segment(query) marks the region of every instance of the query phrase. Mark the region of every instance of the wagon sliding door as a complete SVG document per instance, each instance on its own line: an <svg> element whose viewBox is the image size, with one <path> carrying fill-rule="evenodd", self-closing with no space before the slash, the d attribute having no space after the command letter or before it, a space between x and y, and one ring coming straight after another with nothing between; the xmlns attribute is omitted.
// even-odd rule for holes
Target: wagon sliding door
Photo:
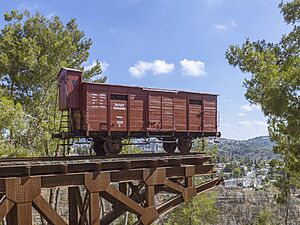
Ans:
<svg viewBox="0 0 300 225"><path fill-rule="evenodd" d="M174 129L174 95L170 94L171 93L153 92L149 92L149 97L148 102L149 108L148 112L149 116L149 126L150 130L159 131L159 130L166 131L170 131Z"/></svg>
<svg viewBox="0 0 300 225"><path fill-rule="evenodd" d="M110 97L110 121L111 131L127 131L127 109L128 97L127 95L115 94L111 94Z"/></svg>
<svg viewBox="0 0 300 225"><path fill-rule="evenodd" d="M193 99L189 99L188 105L189 109L189 116L188 114L189 122L189 130L192 131L200 131L202 126L202 100Z"/></svg>
<svg viewBox="0 0 300 225"><path fill-rule="evenodd" d="M205 132L217 132L217 97L215 96L210 96L208 95L204 97L204 128Z"/></svg>
<svg viewBox="0 0 300 225"><path fill-rule="evenodd" d="M161 107L161 103L162 103L160 94L155 92L154 93L150 92L149 95L148 102L149 110L148 108L149 122L149 128L152 130L157 130L161 129L161 114L162 116Z"/></svg>

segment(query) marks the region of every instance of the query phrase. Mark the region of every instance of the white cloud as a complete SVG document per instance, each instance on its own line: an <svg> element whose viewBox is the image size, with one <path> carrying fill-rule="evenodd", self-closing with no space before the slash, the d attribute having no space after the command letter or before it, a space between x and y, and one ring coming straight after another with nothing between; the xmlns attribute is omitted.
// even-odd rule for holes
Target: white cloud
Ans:
<svg viewBox="0 0 300 225"><path fill-rule="evenodd" d="M100 61L101 66L102 70L102 72L105 72L109 66L109 64L105 61ZM97 62L98 61L94 60L93 59L92 64L88 65L84 65L84 69L87 70L89 70L97 64Z"/></svg>
<svg viewBox="0 0 300 225"><path fill-rule="evenodd" d="M47 19L52 19L56 14L56 12L50 12L52 13L48 13L46 16Z"/></svg>
<svg viewBox="0 0 300 225"><path fill-rule="evenodd" d="M218 30L226 30L227 28L228 27L224 24L217 24L213 26L215 27L214 28Z"/></svg>
<svg viewBox="0 0 300 225"><path fill-rule="evenodd" d="M108 30L112 35L113 33L113 35L117 33L117 29L111 28L109 28Z"/></svg>
<svg viewBox="0 0 300 225"><path fill-rule="evenodd" d="M247 115L244 113L238 113L238 116L243 117Z"/></svg>
<svg viewBox="0 0 300 225"><path fill-rule="evenodd" d="M102 61L101 63L100 61L101 67L103 72L107 71L107 69L109 66L109 65L106 61Z"/></svg>
<svg viewBox="0 0 300 225"><path fill-rule="evenodd" d="M152 62L150 62L139 60L135 65L130 67L129 70L130 74L135 77L140 78L144 76L147 71L149 71L156 75L162 74L166 74L170 73L174 70L175 66L173 63L167 63L163 60L156 60Z"/></svg>
<svg viewBox="0 0 300 225"><path fill-rule="evenodd" d="M243 105L239 108L244 112L250 112L256 110L260 110L261 109L260 106L256 105L250 105L246 104L244 105Z"/></svg>
<svg viewBox="0 0 300 225"><path fill-rule="evenodd" d="M254 121L254 125L263 127L267 127L267 123L264 121Z"/></svg>
<svg viewBox="0 0 300 225"><path fill-rule="evenodd" d="M239 121L238 124L244 126L248 127L249 128L259 127L262 128L267 128L267 123L264 121L257 121L259 120L252 121L246 120L248 121Z"/></svg>
<svg viewBox="0 0 300 225"><path fill-rule="evenodd" d="M215 23L214 28L219 31L223 31L228 30L228 29L237 27L237 25L235 21L229 21L231 22L227 22L223 24L216 24Z"/></svg>
<svg viewBox="0 0 300 225"><path fill-rule="evenodd" d="M205 70L205 66L204 62L191 60L185 59L184 59L180 61L180 62L182 69L184 75L197 76L205 75L206 74Z"/></svg>
<svg viewBox="0 0 300 225"><path fill-rule="evenodd" d="M17 6L17 10L22 11L26 10L33 11L38 9L39 8L39 4L38 3L30 4L32 3L28 4L26 3L22 3Z"/></svg>

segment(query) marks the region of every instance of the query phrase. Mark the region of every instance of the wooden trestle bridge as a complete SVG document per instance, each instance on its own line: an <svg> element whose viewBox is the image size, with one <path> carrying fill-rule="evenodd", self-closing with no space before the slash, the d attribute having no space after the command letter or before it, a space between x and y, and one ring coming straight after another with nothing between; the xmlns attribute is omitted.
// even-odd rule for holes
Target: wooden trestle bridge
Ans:
<svg viewBox="0 0 300 225"><path fill-rule="evenodd" d="M0 159L0 192L1 196L0 213L0 220L5 220L7 225L31 225L33 207L49 224L58 225L68 224L72 225L85 224L95 225L109 224L128 211L137 215L136 224L152 224L158 217L182 203L187 201L198 194L211 188L222 182L222 178L217 177L213 178L214 170L214 165L210 163L211 158L203 154L198 153L180 154L163 154L121 155L114 157L78 156L8 159ZM69 218L64 218L52 208L41 192L41 190L57 187L68 187L68 206ZM104 215L101 214L100 197L112 204L112 210ZM211 179L198 186L194 186L193 177L203 175L212 175ZM162 192L172 193L172 197L164 202L158 202L155 196ZM80 192L85 187L85 196Z"/></svg>

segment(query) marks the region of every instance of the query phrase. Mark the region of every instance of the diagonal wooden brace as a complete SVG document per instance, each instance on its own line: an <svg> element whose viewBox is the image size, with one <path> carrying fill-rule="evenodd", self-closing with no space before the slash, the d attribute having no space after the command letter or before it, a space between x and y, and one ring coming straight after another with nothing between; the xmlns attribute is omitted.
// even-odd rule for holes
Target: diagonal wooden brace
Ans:
<svg viewBox="0 0 300 225"><path fill-rule="evenodd" d="M12 208L13 207L15 203L10 200L6 198L7 199L4 199L0 206L0 220L3 220L4 218Z"/></svg>
<svg viewBox="0 0 300 225"><path fill-rule="evenodd" d="M43 218L45 218L49 224L58 225L67 225L67 224L57 213L49 204L40 194L39 196L34 199L33 201L33 205L36 210L41 214Z"/></svg>

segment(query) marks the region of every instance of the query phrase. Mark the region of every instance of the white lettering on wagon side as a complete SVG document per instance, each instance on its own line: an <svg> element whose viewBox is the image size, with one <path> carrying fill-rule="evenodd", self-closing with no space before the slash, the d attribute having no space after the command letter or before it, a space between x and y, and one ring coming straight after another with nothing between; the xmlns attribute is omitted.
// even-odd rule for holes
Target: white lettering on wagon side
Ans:
<svg viewBox="0 0 300 225"><path fill-rule="evenodd" d="M91 92L90 97L91 100L89 104L91 108L96 109L106 109L106 101L107 97L106 97L107 95L103 93L92 93Z"/></svg>
<svg viewBox="0 0 300 225"><path fill-rule="evenodd" d="M126 110L125 104L123 103L114 103L113 109L116 110Z"/></svg>

